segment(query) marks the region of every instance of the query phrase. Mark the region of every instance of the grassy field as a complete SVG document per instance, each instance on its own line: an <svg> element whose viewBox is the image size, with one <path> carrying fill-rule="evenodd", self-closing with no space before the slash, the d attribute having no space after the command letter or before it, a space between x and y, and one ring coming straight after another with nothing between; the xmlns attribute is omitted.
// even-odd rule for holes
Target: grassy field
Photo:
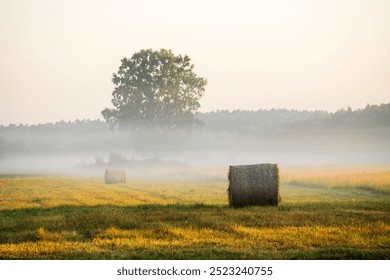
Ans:
<svg viewBox="0 0 390 280"><path fill-rule="evenodd" d="M280 207L255 207L232 209L227 206L227 191L226 170L213 171L212 180L130 180L125 184L105 185L102 178L44 177L0 176L0 259L390 259L390 172L388 168L376 169L294 168L281 169L281 191L282 201Z"/></svg>

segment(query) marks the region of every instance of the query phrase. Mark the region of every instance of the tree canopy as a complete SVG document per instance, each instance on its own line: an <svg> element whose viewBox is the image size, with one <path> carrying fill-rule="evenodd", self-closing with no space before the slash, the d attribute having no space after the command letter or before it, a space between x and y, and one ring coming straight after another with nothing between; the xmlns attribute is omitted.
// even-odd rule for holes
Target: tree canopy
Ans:
<svg viewBox="0 0 390 280"><path fill-rule="evenodd" d="M206 79L198 76L194 71L194 66L187 55L180 55L176 56L171 50L161 49L158 52L151 49L146 49L133 54L131 58L122 58L118 72L113 74L112 82L114 83L115 88L112 94L112 102L114 109L105 108L102 112L104 119L112 125L124 129L143 127L160 128L171 128L192 125L195 121L195 115L200 107L199 99L203 96L207 83Z"/></svg>

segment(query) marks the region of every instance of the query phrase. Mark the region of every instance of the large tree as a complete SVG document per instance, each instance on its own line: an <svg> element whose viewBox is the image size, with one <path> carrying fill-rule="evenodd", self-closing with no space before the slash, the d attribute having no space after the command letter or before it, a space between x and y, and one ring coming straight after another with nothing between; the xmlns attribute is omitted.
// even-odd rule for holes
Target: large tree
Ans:
<svg viewBox="0 0 390 280"><path fill-rule="evenodd" d="M133 54L131 58L122 58L118 72L113 74L112 82L114 83L115 88L112 94L112 102L114 109L105 108L102 112L104 119L112 125L117 125L123 129L127 129L143 127L165 129L192 125L195 120L195 115L200 107L199 100L203 95L207 81L206 79L198 76L194 71L194 66L187 55L174 55L171 50L162 49L158 51L150 49L146 49Z"/></svg>

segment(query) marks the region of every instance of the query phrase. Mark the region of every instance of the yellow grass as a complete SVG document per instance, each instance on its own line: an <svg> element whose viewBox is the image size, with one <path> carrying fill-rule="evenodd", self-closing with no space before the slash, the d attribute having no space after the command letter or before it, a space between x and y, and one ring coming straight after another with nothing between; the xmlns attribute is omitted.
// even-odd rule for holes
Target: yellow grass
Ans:
<svg viewBox="0 0 390 280"><path fill-rule="evenodd" d="M82 255L97 254L112 250L131 250L138 249L145 250L149 249L154 250L174 250L183 246L191 248L218 247L225 249L247 251L254 250L313 250L343 247L361 249L388 248L390 243L390 226L380 222L376 222L366 227L347 226L333 227L315 226L268 228L254 228L237 225L231 225L231 232L222 231L205 228L200 229L190 228L166 227L162 229L130 230L124 230L112 227L98 233L90 242L68 241L62 234L54 233L44 233L44 237L39 242L27 242L16 244L0 244L0 250L2 258L36 258L58 254L78 254Z"/></svg>
<svg viewBox="0 0 390 280"><path fill-rule="evenodd" d="M335 188L340 187L363 188L367 188L385 193L390 194L390 171L387 167L379 167L373 168L374 167L349 168L338 168L332 167L324 168L326 167L318 168L286 168L284 174L283 179L284 183L296 183L308 186L317 186Z"/></svg>
<svg viewBox="0 0 390 280"><path fill-rule="evenodd" d="M225 258L229 259L290 258L349 258L390 259L390 169L287 168L282 167L280 172L282 202L280 207L253 207L238 209L228 208L226 172L212 171L213 181L203 180L131 180L124 184L105 185L102 178L36 177L0 177L0 259L59 259L63 258L80 259L90 258L125 259L171 258L188 259ZM216 180L220 174L222 179Z"/></svg>
<svg viewBox="0 0 390 280"><path fill-rule="evenodd" d="M111 205L122 206L131 206L149 204L158 204L163 205L179 203L185 204L194 203L207 203L219 205L226 203L226 185L223 181L217 185L215 182L202 181L198 181L187 183L183 181L174 181L132 180L125 184L115 184L105 185L103 179L91 178L49 177L22 177L20 178L0 178L0 210L9 209L32 208L38 207L47 208L64 205L81 206Z"/></svg>

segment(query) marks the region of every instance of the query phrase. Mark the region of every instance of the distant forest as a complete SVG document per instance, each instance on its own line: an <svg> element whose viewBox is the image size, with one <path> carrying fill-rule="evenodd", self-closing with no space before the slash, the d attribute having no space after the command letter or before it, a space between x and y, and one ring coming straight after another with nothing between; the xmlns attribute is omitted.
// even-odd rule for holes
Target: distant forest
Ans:
<svg viewBox="0 0 390 280"><path fill-rule="evenodd" d="M390 127L390 103L378 105L368 105L362 109L352 110L351 108L341 109L333 113L325 111L317 111L277 109L252 111L240 110L221 110L197 114L198 118L202 122L204 127L208 129L229 130L241 129L268 128L277 128L302 127L313 128L352 127L356 128L373 127ZM46 129L56 129L60 130L67 129L81 129L79 130L106 128L107 124L101 120L88 120L65 121L63 120L53 123L49 123L29 125L25 124L9 124L8 126L0 125L0 131L5 131L9 129L37 129L40 131Z"/></svg>
<svg viewBox="0 0 390 280"><path fill-rule="evenodd" d="M31 125L13 124L6 126L0 126L0 161L17 156L35 156L65 154L88 154L88 158L101 157L107 158L110 153L117 153L132 157L138 151L152 150L157 151L171 151L175 152L192 151L198 154L202 150L207 157L213 152L218 151L235 156L234 151L247 151L252 155L255 150L259 155L271 154L271 158L277 153L287 154L293 152L300 155L305 153L309 156L320 151L327 155L331 153L337 155L350 152L368 155L375 153L387 162L390 144L390 104L368 105L363 109L353 110L349 108L332 113L324 111L304 111L280 109L249 111L236 110L232 111L224 110L197 114L201 124L189 130L183 131L173 131L169 134L160 136L132 131L121 131L110 128L109 124L101 120L81 120ZM150 154L149 158L161 155ZM144 153L144 159L149 155Z"/></svg>
<svg viewBox="0 0 390 280"><path fill-rule="evenodd" d="M243 131L260 129L293 128L310 128L314 129L325 128L357 128L390 127L390 104L372 105L367 105L364 109L352 110L351 108L339 110L333 114L326 111L304 111L280 109L249 111L243 111L239 110L231 111L226 110L200 114L199 118L204 122L206 127L212 130L243 130Z"/></svg>

